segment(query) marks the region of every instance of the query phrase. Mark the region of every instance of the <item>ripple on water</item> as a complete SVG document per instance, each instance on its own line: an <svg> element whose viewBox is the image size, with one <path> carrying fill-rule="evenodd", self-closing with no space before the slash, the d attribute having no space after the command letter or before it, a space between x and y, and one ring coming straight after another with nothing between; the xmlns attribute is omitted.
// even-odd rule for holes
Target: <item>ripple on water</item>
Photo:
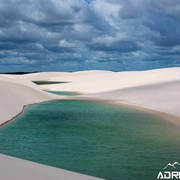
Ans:
<svg viewBox="0 0 180 180"><path fill-rule="evenodd" d="M156 179L158 173L168 162L180 161L179 152L180 149L179 130L168 122L164 122L152 115L127 108L115 105L94 101L66 100L43 103L27 107L22 115L21 115L14 120L0 128L0 153L1 153L49 165L95 176L107 179L127 179L148 180Z"/></svg>

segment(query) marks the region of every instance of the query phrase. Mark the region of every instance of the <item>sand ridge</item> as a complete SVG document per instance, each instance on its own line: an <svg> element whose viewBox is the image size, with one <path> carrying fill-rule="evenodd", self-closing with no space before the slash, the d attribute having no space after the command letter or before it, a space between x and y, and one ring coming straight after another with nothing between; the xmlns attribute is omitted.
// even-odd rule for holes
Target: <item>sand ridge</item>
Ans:
<svg viewBox="0 0 180 180"><path fill-rule="evenodd" d="M33 76L33 80L39 79L40 76L46 78L50 81L66 81L70 83L58 84L43 85L39 86L44 90L59 91L69 91L80 92L86 95L79 96L82 98L95 98L105 100L113 100L117 102L127 101L127 102L135 104L138 106L145 107L180 117L180 78L180 68L179 67L175 68L169 68L159 69L144 71L114 72L110 71L85 71L70 73L40 73ZM22 77L26 79L27 74Z"/></svg>
<svg viewBox="0 0 180 180"><path fill-rule="evenodd" d="M105 100L113 100L117 102L125 101L144 107L150 108L158 111L165 112L180 117L180 68L170 68L142 71L116 72L100 70L73 72L46 72L23 75L0 75L0 107L1 111L0 124L16 116L20 112L22 111L23 106L30 104L56 99L65 98L44 92L43 90L79 92L82 93L81 98L95 98ZM37 85L30 81L39 81L37 80L68 82L70 83L59 84Z"/></svg>

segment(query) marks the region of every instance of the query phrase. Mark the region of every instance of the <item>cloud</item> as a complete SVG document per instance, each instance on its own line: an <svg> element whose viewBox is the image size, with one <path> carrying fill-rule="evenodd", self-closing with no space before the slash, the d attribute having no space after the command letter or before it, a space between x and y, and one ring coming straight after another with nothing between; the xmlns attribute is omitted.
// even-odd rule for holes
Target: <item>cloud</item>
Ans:
<svg viewBox="0 0 180 180"><path fill-rule="evenodd" d="M41 70L46 71L76 70L97 68L102 69L123 70L147 69L161 67L180 66L179 56L180 36L180 5L179 0L150 0L146 1L142 0L83 0L76 1L72 0L61 1L57 0L50 0L45 2L44 0L1 0L0 5L0 61L1 71Z"/></svg>
<svg viewBox="0 0 180 180"><path fill-rule="evenodd" d="M119 42L126 41L128 38L125 33L117 33L114 37L112 36L106 35L95 38L92 39L93 44L94 43L107 44L109 46L114 43Z"/></svg>
<svg viewBox="0 0 180 180"><path fill-rule="evenodd" d="M59 41L59 45L60 47L69 48L74 48L76 45L73 43L68 42L64 39Z"/></svg>

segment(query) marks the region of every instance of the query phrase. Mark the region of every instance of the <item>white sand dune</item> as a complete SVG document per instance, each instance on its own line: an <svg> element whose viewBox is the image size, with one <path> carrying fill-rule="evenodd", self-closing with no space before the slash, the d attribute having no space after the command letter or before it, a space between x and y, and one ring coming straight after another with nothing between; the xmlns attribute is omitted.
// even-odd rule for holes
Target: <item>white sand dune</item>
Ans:
<svg viewBox="0 0 180 180"><path fill-rule="evenodd" d="M37 73L25 75L0 75L0 125L18 115L22 110L25 105L63 98L49 93L44 92L41 90L64 91L74 91L84 93L84 95L75 96L78 98L93 98L105 100L113 100L114 102L123 103L123 102L147 108L161 112L164 112L175 116L180 117L180 68L167 68L165 69L160 69L147 71L133 72L122 72L100 71L84 71L71 73L61 72L51 72ZM90 177L77 174L66 171L16 159L2 155L0 155L0 179L12 180L31 179L89 179ZM30 81L39 81L41 80L70 82L63 84L51 84L38 86Z"/></svg>
<svg viewBox="0 0 180 180"><path fill-rule="evenodd" d="M101 178L97 178L81 174L64 170L48 166L43 165L36 163L27 161L12 157L0 154L0 179L3 180L97 180Z"/></svg>
<svg viewBox="0 0 180 180"><path fill-rule="evenodd" d="M30 104L37 103L54 99L58 98L57 97L57 96L42 91L42 89L33 83L29 81L21 79L11 76L0 75L0 125L11 119L16 116L22 111L24 106Z"/></svg>
<svg viewBox="0 0 180 180"><path fill-rule="evenodd" d="M88 71L84 71L80 73L78 72L74 73L70 73L66 75L61 76L61 75L54 77L55 78L52 77L48 80L57 81L67 81L72 83L60 84L44 85L40 86L44 89L46 89L54 91L73 91L85 93L98 93L116 90L132 87L152 84L157 83L172 81L179 80L180 78L180 68L168 68L166 69L162 69L146 71L123 72L101 71L94 71L91 73Z"/></svg>
<svg viewBox="0 0 180 180"><path fill-rule="evenodd" d="M50 81L51 78L62 76L63 78L63 76L67 77L70 73L64 72L43 72L39 73L35 73L22 75L17 75L15 76L20 78L29 80L34 81Z"/></svg>
<svg viewBox="0 0 180 180"><path fill-rule="evenodd" d="M180 68L167 68L163 69L159 69L146 71L118 72L106 71L99 70L75 72L71 73L61 72L49 72L37 73L19 76L17 77L22 81L35 80L33 81L42 80L66 82L70 82L63 84L55 84L43 85L39 86L44 90L59 91L69 91L80 92L86 94L80 97L89 98L98 98L112 100L120 102L125 101L139 106L148 108L171 114L180 117L180 88Z"/></svg>
<svg viewBox="0 0 180 180"><path fill-rule="evenodd" d="M97 98L115 101L120 103L125 102L131 103L138 106L156 110L180 117L180 68L164 68L166 69L161 69L145 71L122 72L100 71L85 71L73 73L67 73L62 75L57 73L55 77L50 76L49 80L56 81L68 81L72 83L61 84L41 85L41 88L44 89L54 91L74 91L83 93L86 95L78 96L84 98ZM33 79L36 79L35 75Z"/></svg>
<svg viewBox="0 0 180 180"><path fill-rule="evenodd" d="M93 98L97 98L105 100L112 100L118 103L130 103L137 106L146 108L159 111L159 112L163 112L176 116L180 117L180 80L178 81L172 81L153 84L149 85L145 85L128 88L112 91L102 93L98 93L94 94L84 95L84 97Z"/></svg>

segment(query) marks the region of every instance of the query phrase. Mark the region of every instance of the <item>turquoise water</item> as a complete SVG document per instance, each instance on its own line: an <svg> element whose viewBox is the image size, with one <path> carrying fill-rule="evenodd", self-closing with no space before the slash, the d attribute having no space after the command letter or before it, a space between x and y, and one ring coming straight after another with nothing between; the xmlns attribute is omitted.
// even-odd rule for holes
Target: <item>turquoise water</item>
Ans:
<svg viewBox="0 0 180 180"><path fill-rule="evenodd" d="M47 91L47 92L59 95L63 95L68 96L78 95L78 94L74 92L70 92L58 91Z"/></svg>
<svg viewBox="0 0 180 180"><path fill-rule="evenodd" d="M63 100L44 103L27 107L22 115L0 128L0 153L9 155L61 168L86 174L112 180L149 180L156 179L158 173L167 163L171 162L180 161L180 132L178 128L151 115L127 108L105 103L93 101Z"/></svg>

